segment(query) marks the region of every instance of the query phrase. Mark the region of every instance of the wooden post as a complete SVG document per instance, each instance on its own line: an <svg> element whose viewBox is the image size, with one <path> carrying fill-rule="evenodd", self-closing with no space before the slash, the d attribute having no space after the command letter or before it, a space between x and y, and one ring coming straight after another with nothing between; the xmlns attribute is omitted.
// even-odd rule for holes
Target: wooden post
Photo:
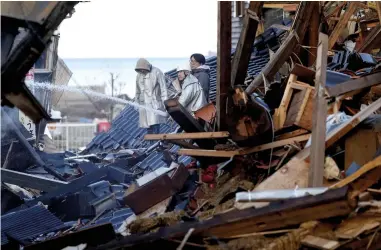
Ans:
<svg viewBox="0 0 381 250"><path fill-rule="evenodd" d="M317 49L313 47L318 47L319 36L319 32L320 16L319 11L313 11L311 17L310 24L308 32L309 36L308 42L309 42L310 49L308 49L310 53L308 53L308 66L313 66L315 61L316 61L317 55ZM320 7L319 2L314 2L314 4L316 9L320 9Z"/></svg>
<svg viewBox="0 0 381 250"><path fill-rule="evenodd" d="M346 27L349 20L358 7L358 2L349 2L346 10L344 14L340 19L337 25L336 25L329 38L329 42L328 49L332 49L340 35L343 29Z"/></svg>
<svg viewBox="0 0 381 250"><path fill-rule="evenodd" d="M218 17L217 58L217 96L216 100L217 112L217 123L219 130L224 130L226 126L226 100L231 79L231 1L224 1L226 2L218 1Z"/></svg>
<svg viewBox="0 0 381 250"><path fill-rule="evenodd" d="M259 11L261 11L264 2L250 2L250 6L248 10L246 10L245 15L243 19L243 24L239 40L233 59L231 77L231 85L233 86L243 84L246 77L248 65L249 65L250 58L253 45L255 39L255 35L257 31L259 21L257 16Z"/></svg>
<svg viewBox="0 0 381 250"><path fill-rule="evenodd" d="M313 120L311 152L311 166L309 170L309 187L319 187L323 185L324 166L325 154L326 123L327 111L327 104L324 96L325 92L326 72L327 63L328 43L328 35L321 33L319 35L319 43L317 53L316 71L315 80L315 101L314 105Z"/></svg>

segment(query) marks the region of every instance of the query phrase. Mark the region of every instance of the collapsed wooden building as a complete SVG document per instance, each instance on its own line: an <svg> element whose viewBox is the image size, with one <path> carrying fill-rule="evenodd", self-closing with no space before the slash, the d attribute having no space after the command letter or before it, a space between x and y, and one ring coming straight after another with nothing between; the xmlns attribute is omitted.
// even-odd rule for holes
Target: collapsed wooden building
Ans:
<svg viewBox="0 0 381 250"><path fill-rule="evenodd" d="M216 89L215 102L196 112L194 118L174 99L167 100L165 105L172 118L184 131L143 136L146 141L158 141L178 146L173 154L183 157L189 156L195 158L199 164L178 162L164 169L156 170L132 182L122 197L125 205L133 211L134 215L125 220L116 233L111 223L92 225L103 213L98 213L88 224L78 223L66 231L62 231L37 243L25 245L25 249L57 249L84 244L84 249L149 249L153 247L170 249L381 249L381 146L381 2L261 2L251 2L242 14L242 28L235 52L231 53L232 23L232 2L218 2L218 50L216 60ZM263 31L264 8L281 8L290 13L291 25L273 25L286 32L277 51L271 51L269 61L254 77L247 75L255 41ZM103 135L97 139L82 153L86 156L97 145L99 150ZM62 193L54 189L48 198L38 200L45 204L49 199ZM98 180L108 173L93 172ZM89 185L89 180L81 185Z"/></svg>

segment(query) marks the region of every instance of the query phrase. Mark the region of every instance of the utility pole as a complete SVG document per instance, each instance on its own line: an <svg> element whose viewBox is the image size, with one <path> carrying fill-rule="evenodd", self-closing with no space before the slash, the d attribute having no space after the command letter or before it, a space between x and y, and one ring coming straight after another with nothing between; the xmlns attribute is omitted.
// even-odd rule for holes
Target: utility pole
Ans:
<svg viewBox="0 0 381 250"><path fill-rule="evenodd" d="M110 72L111 80L111 96L114 97L114 83L115 81L118 77L118 75L114 77L114 73ZM112 102L111 104L111 108L110 112L111 110L110 114L111 112L111 117L110 121L112 121L113 117L113 108L114 104Z"/></svg>

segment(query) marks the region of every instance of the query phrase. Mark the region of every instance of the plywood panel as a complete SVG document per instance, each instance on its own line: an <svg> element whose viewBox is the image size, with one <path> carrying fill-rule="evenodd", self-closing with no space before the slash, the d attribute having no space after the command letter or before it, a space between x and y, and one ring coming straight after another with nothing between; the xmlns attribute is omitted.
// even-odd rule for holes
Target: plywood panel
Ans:
<svg viewBox="0 0 381 250"><path fill-rule="evenodd" d="M372 160L377 150L378 146L378 141L377 134L371 130L364 129L360 129L346 139L345 144L345 169L348 169L352 162L356 162L360 166Z"/></svg>

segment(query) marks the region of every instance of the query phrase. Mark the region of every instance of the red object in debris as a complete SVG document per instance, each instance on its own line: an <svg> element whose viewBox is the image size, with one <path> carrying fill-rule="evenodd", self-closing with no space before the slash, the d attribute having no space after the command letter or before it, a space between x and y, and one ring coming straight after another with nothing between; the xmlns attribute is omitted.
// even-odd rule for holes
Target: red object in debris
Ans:
<svg viewBox="0 0 381 250"><path fill-rule="evenodd" d="M99 122L97 125L97 131L98 133L102 132L106 132L110 129L111 125L109 122Z"/></svg>
<svg viewBox="0 0 381 250"><path fill-rule="evenodd" d="M188 169L197 168L197 161L193 161L189 163L186 167Z"/></svg>
<svg viewBox="0 0 381 250"><path fill-rule="evenodd" d="M210 183L214 182L215 177L217 172L217 165L212 165L205 169L201 177L201 180L205 183Z"/></svg>

